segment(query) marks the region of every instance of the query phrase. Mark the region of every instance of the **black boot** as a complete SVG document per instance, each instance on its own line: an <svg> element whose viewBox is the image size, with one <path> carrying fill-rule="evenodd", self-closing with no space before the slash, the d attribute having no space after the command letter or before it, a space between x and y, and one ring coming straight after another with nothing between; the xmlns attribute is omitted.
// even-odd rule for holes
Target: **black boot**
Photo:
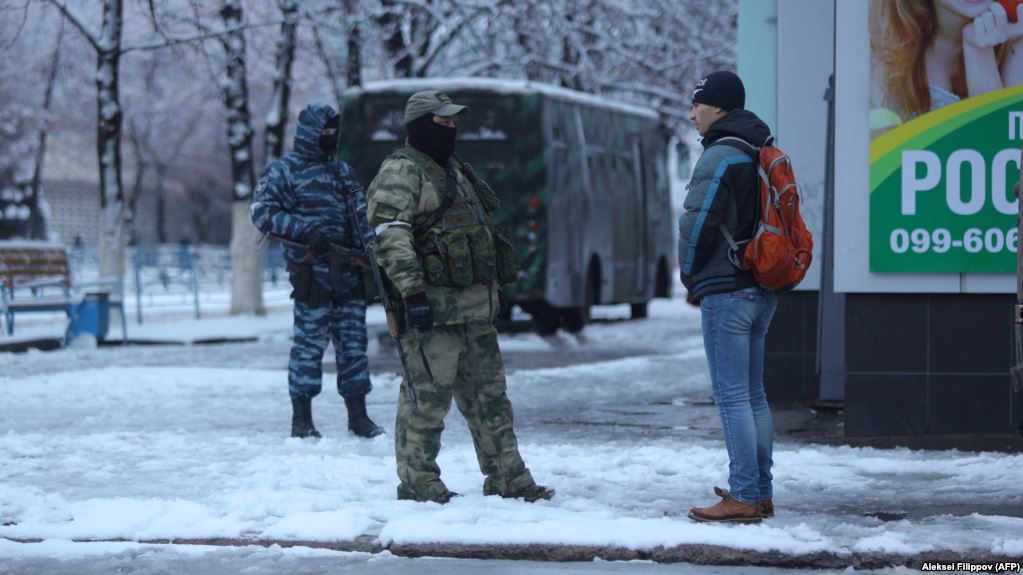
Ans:
<svg viewBox="0 0 1023 575"><path fill-rule="evenodd" d="M321 434L316 429L313 424L311 410L311 397L292 398L293 414L291 436L298 438L307 438L309 437L320 438Z"/></svg>
<svg viewBox="0 0 1023 575"><path fill-rule="evenodd" d="M348 414L348 429L356 435L360 437L369 438L382 434L384 432L382 428L374 423L367 415L365 399L365 394L357 396L344 398Z"/></svg>

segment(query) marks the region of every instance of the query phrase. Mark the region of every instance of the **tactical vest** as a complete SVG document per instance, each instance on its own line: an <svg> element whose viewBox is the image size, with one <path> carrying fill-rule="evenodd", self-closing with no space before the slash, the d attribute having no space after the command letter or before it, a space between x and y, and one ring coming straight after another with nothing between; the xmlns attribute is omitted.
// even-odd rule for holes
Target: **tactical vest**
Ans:
<svg viewBox="0 0 1023 575"><path fill-rule="evenodd" d="M498 199L489 185L478 179L467 165L461 164L474 192L466 197L458 194L457 181L449 183L446 171L424 153L407 145L388 157L410 160L424 172L442 199L442 206L436 211L413 223L414 246L423 269L425 281L431 285L446 287L466 287L476 284L488 285L495 280L502 284L516 282L518 269L514 246L507 231L494 226L489 213L498 207Z"/></svg>

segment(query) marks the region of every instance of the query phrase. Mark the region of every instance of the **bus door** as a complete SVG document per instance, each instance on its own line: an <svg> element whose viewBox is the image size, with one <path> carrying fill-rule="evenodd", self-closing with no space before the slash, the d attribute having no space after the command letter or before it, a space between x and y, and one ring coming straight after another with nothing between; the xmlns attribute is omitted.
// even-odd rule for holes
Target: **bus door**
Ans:
<svg viewBox="0 0 1023 575"><path fill-rule="evenodd" d="M651 240L652 236L649 219L649 185L645 177L646 173L641 136L631 132L628 136L631 149L632 161L632 183L636 192L633 196L638 203L636 212L637 218L636 257L633 278L632 295L645 295L650 281L649 266L652 256L652 249Z"/></svg>

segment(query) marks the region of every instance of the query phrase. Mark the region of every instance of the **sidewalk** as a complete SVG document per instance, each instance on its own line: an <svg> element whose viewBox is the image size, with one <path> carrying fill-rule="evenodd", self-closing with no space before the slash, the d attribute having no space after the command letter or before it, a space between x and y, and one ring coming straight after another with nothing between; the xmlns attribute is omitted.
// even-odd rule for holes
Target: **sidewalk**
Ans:
<svg viewBox="0 0 1023 575"><path fill-rule="evenodd" d="M509 387L522 454L538 481L558 489L554 501L531 504L485 496L467 428L453 409L439 460L447 486L463 495L447 506L396 501L392 437L359 440L345 431L344 411L329 373L313 408L323 440L301 441L285 437L290 413L286 391L287 313L276 311L259 324L260 343L166 349L112 348L0 355L5 416L0 421L0 555L70 553L76 544L56 542L129 540L128 546L148 543L300 546L402 555L556 560L641 559L670 562L840 568L900 565L917 568L923 559L950 562L1018 561L1023 555L1023 494L1018 488L1023 455L1016 453L908 450L832 445L809 441L816 434L835 442L838 416L799 408L778 410L775 462L776 517L757 525L706 525L689 521L688 508L713 502L712 485L727 486L727 459L709 390L697 311L673 301L653 304L648 321L591 325L582 344L564 335L555 345L529 333L501 337L509 362ZM399 378L392 372L375 370L368 411L387 429L394 420ZM552 355L566 364L535 369L528 359ZM373 347L370 363L379 362L386 352Z"/></svg>

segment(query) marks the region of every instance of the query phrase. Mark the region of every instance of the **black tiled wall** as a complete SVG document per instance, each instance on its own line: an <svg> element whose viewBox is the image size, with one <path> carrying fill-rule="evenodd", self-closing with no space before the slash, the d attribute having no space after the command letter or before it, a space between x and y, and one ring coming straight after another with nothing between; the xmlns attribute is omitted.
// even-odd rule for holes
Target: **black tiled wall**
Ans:
<svg viewBox="0 0 1023 575"><path fill-rule="evenodd" d="M1015 296L1003 294L846 294L846 358L845 429L848 436L930 435L1014 433L1023 414L1023 397L1012 392L1007 372L1013 361L1013 327L1012 318Z"/></svg>
<svg viewBox="0 0 1023 575"><path fill-rule="evenodd" d="M819 396L819 379L816 373L817 318L818 295L816 291L794 291L779 296L779 304L768 331L765 346L765 388L770 402L784 404L791 403L814 404Z"/></svg>

